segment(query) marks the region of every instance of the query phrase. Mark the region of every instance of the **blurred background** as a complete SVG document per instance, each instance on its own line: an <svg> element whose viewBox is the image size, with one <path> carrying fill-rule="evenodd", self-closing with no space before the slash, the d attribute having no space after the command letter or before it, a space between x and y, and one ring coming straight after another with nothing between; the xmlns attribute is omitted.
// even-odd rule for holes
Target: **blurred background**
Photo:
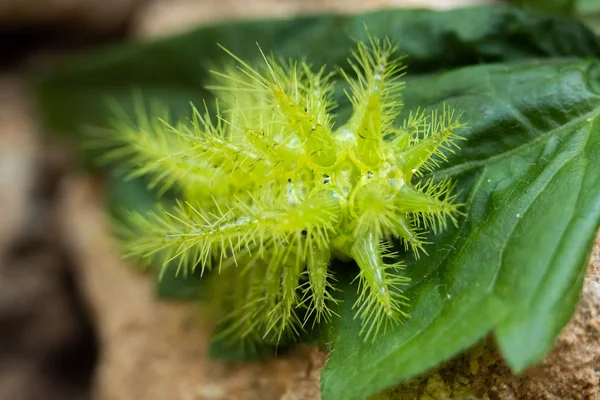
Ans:
<svg viewBox="0 0 600 400"><path fill-rule="evenodd" d="M100 201L102 180L89 177L78 169L77 156L69 146L52 139L52 132L45 132L39 121L27 82L28 76L61 63L78 54L102 46L126 40L141 41L177 33L198 25L226 20L327 12L351 13L388 7L421 7L441 9L496 2L491 0L40 0L0 0L0 400L135 399L319 399L318 374L326 356L313 349L299 348L286 357L268 363L228 366L206 360L207 333L197 323L197 310L188 304L157 302L154 297L152 282L124 265L112 248L107 235Z"/></svg>

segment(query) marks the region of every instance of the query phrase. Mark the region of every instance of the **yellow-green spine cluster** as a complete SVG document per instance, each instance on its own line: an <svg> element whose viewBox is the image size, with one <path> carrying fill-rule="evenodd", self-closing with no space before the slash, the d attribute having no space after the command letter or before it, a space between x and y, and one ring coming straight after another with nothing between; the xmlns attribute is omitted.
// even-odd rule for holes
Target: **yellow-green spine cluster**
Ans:
<svg viewBox="0 0 600 400"><path fill-rule="evenodd" d="M370 40L368 44L359 43L350 61L354 75L342 74L351 87L347 94L353 106L353 115L345 125L333 129L332 75L298 62L279 62L263 55L263 62L253 67L230 53L237 65L214 73L218 81L211 87L218 100L216 119L194 108L192 121L172 125L158 118L151 120L141 112L137 124L118 123L109 141L113 147L106 155L107 159L122 159L131 163L133 176L149 176L151 185L161 192L175 185L183 194L176 207L144 215L132 213L129 222L131 232L125 243L130 255L170 265L185 272L195 268L218 270L213 279L213 295L220 301L227 333L245 338L280 338L285 334L296 335L308 321L319 322L332 317L331 304L335 302L335 275L330 267L331 259L353 259L359 267L356 315L362 320L363 336L371 338L403 316L407 300L400 290L408 281L400 272L402 264L390 247L395 240L416 252L422 251L426 231L442 229L457 213L451 181L418 180L422 172L432 170L456 145L455 130L461 126L453 112L447 109L440 113L413 112L402 125L395 124L401 108L402 65L389 41Z"/></svg>

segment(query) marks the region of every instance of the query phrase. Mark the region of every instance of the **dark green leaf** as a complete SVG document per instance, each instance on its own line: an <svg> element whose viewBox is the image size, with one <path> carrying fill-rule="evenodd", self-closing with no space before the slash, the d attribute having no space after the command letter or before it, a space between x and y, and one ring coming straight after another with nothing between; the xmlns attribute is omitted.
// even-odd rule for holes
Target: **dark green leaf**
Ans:
<svg viewBox="0 0 600 400"><path fill-rule="evenodd" d="M365 38L364 21L373 35L386 35L400 44L400 51L408 54L409 80L405 97L408 110L417 106L438 107L443 101L465 112L465 120L471 124L462 151L453 156L438 175L458 179L469 215L458 226L435 238L428 257L410 261L409 272L413 280L409 293L412 300L411 319L373 344L362 343L351 307L356 289L340 276L345 301L339 311L343 317L328 336L333 351L322 381L325 400L362 398L432 367L470 345L494 328L506 357L517 370L539 358L551 345L553 338L571 314L579 292L586 256L598 222L598 169L591 161L599 159L596 112L599 103L597 62L555 59L561 57L592 57L600 55L597 38L577 22L504 7L490 7L437 12L419 10L385 11L359 16L329 16L305 17L287 21L252 22L203 28L182 36L153 43L127 45L91 55L40 78L36 87L43 115L52 131L80 135L86 126L106 126L110 117L104 103L112 98L128 111L132 108L133 90L140 90L146 100L157 100L169 107L176 116L188 115L188 103L211 98L204 89L210 64L220 64L227 58L216 46L217 41L247 59L258 55L255 43L284 57L304 57L318 65L344 66L352 38ZM156 200L137 182L126 184L114 173L113 200L130 208L145 209ZM197 281L169 279L159 293L190 293ZM347 105L341 96L340 117L347 115ZM478 65L529 59L519 64Z"/></svg>
<svg viewBox="0 0 600 400"><path fill-rule="evenodd" d="M510 0L509 2L516 5L548 13L551 13L563 15L572 15L575 13L576 5L578 0Z"/></svg>
<svg viewBox="0 0 600 400"><path fill-rule="evenodd" d="M550 349L555 337L572 314L578 297L588 255L600 221L600 85L600 63L569 60L471 67L411 81L404 96L409 105L437 106L445 101L466 112L464 118L470 125L462 151L456 153L436 176L458 179L468 213L456 228L435 239L435 244L428 249L430 256L411 261L407 269L414 282L408 293L412 303L410 318L401 326L372 343L363 343L358 334L360 323L352 319L356 287L346 284L339 327L331 335L331 356L322 377L324 399L359 399L425 371L468 347L494 329L503 353L517 372L536 361Z"/></svg>
<svg viewBox="0 0 600 400"><path fill-rule="evenodd" d="M593 32L600 33L600 1L596 0L509 0L508 2L526 9L537 10L545 13L568 16L579 19L587 25Z"/></svg>
<svg viewBox="0 0 600 400"><path fill-rule="evenodd" d="M363 24L367 24L372 34L387 36L399 43L399 53L406 53L410 74L432 72L472 64L533 58L576 56L583 57L600 55L600 49L597 38L577 22L539 15L516 9L503 7L482 7L441 12L418 10L388 10L357 16L322 16L297 18L290 21L259 21L206 27L178 37L149 43L132 43L87 56L38 78L37 91L44 117L51 128L58 133L80 133L84 126L104 126L108 125L107 100L115 100L126 110L132 110L132 90L140 90L146 98L159 100L177 115L189 115L189 102L198 103L209 95L205 89L209 67L229 58L215 44L221 43L244 59L255 59L258 55L256 42L264 49L286 57L304 57L317 65L346 66L349 48L353 47L352 38L364 39L366 35ZM327 38L327 47L322 41Z"/></svg>
<svg viewBox="0 0 600 400"><path fill-rule="evenodd" d="M202 298L204 281L200 276L199 270L195 271L191 276L176 275L176 268L167 268L160 281L157 287L157 294L161 297L180 300L197 300Z"/></svg>
<svg viewBox="0 0 600 400"><path fill-rule="evenodd" d="M149 102L157 101L169 107L175 116L188 116L190 102L197 104L210 95L204 89L210 64L218 64L228 57L215 44L220 42L243 57L257 57L256 43L281 55L310 58L315 64L344 65L354 38L365 38L363 21L374 34L386 35L400 43L399 51L407 54L411 72L426 72L479 62L568 55L589 56L600 54L600 49L595 38L580 25L504 7L493 8L478 8L441 12L418 10L383 11L359 16L323 16L299 18L291 21L251 22L203 28L182 36L151 43L133 43L84 57L39 79L37 89L43 114L49 126L56 132L80 135L89 127L106 127L112 117L107 108L107 101L116 101L126 112L133 113L133 92L139 90ZM141 180L123 181L123 172L116 168L111 173L109 203L110 207L143 210L152 207L156 199ZM186 280L165 278L159 285L158 292L163 295L173 295L187 285ZM196 285L193 281L185 293L194 293ZM89 165L96 153L86 152ZM322 37L327 37L329 46L322 46Z"/></svg>
<svg viewBox="0 0 600 400"><path fill-rule="evenodd" d="M576 16L581 20L593 31L598 35L600 32L600 2L596 0L578 0L576 6Z"/></svg>
<svg viewBox="0 0 600 400"><path fill-rule="evenodd" d="M279 349L275 346L268 344L258 344L254 343L250 344L237 342L232 343L225 340L219 340L212 338L209 349L209 356L214 359L230 362L237 362L263 360L271 358L279 353L283 352L283 349Z"/></svg>

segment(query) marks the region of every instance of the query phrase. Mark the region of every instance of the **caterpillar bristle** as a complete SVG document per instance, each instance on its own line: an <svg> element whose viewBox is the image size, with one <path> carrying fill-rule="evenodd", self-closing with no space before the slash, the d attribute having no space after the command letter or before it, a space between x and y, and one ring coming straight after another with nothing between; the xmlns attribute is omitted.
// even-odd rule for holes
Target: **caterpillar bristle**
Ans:
<svg viewBox="0 0 600 400"><path fill-rule="evenodd" d="M122 232L128 255L169 268L185 276L200 267L202 274L210 270L211 294L221 317L219 337L244 341L275 341L300 336L306 327L329 321L336 315L331 306L337 303L335 274L330 264L334 257L354 259L358 266L358 297L353 307L362 324L361 335L370 340L405 318L408 301L401 290L409 281L402 273L401 255L390 250L393 242L399 241L410 251L426 254L426 232L440 232L460 215L453 181L426 179L458 146L459 115L446 106L440 111L415 110L399 126L394 123L401 109L404 67L390 40L370 38L367 44L359 42L349 61L355 76L341 72L351 88L347 94L355 112L345 125L334 128L334 75L300 61L281 61L259 49L262 62L250 64L226 49L234 64L212 72L216 81L211 87L217 98L214 113L206 103L199 109L193 106L190 120L172 123L165 111L146 112L141 101L136 104L137 120L133 122L120 115L111 134L93 143L109 148L102 157L103 162L126 161L131 168L130 177L147 177L150 188L162 193L176 186L181 198L174 205L145 214L131 213Z"/></svg>

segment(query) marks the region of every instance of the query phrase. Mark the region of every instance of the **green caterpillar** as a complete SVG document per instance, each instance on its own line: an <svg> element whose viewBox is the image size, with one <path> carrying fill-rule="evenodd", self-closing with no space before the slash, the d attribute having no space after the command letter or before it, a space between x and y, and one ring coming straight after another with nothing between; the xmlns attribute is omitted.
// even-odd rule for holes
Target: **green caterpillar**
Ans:
<svg viewBox="0 0 600 400"><path fill-rule="evenodd" d="M185 274L191 269L219 270L212 281L213 295L220 301L225 332L240 338L258 340L298 335L307 321L328 321L333 315L335 276L329 266L332 259L354 260L358 266L359 296L355 306L365 339L372 338L404 317L407 300L401 289L409 280L400 273L403 265L391 248L393 240L398 240L418 254L423 248L426 231L444 229L447 220L455 221L458 211L452 181L418 180L424 171L432 171L448 152L458 148L456 130L462 126L457 115L446 107L441 113L414 112L398 127L394 122L400 112L403 66L390 41L370 38L368 43L359 43L349 62L357 77L341 73L351 87L347 94L353 106L353 115L344 126L334 129L331 75L300 62L280 62L261 53L264 61L253 67L230 53L236 65L214 73L217 83L210 88L217 96L216 119L194 108L192 120L172 125L159 118L151 120L141 111L135 124L120 122L108 139L112 147L105 158L126 160L132 168L132 176L149 176L151 187L162 192L175 185L182 195L175 207L143 215L131 212L125 245L129 254L147 261L158 257L164 268L174 264Z"/></svg>

